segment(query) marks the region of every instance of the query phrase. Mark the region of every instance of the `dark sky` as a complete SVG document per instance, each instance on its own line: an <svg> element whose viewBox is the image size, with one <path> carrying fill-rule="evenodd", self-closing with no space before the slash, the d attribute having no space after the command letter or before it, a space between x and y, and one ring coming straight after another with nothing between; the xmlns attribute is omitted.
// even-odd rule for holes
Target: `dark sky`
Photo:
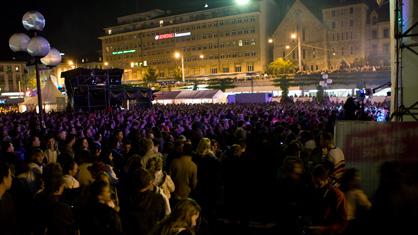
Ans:
<svg viewBox="0 0 418 235"><path fill-rule="evenodd" d="M65 53L69 57L75 57L79 59L83 57L89 57L91 60L100 55L97 51L100 50L100 42L97 37L103 35L103 28L107 26L115 25L117 17L155 8L181 10L186 9L202 9L206 1L198 0L120 0L116 1L108 0L66 0L62 1L52 0L9 0L7 4L7 9L3 8L0 16L0 20L3 24L0 34L0 59L9 59L17 55L11 51L8 46L8 40L11 35L16 32L26 32L21 23L22 16L29 10L36 10L42 13L46 20L46 25L42 33L48 40L52 46ZM225 4L229 0L208 0L210 6Z"/></svg>
<svg viewBox="0 0 418 235"><path fill-rule="evenodd" d="M46 20L46 26L42 34L49 41L52 46L65 53L67 58L75 58L80 59L86 57L90 60L96 60L100 54L100 42L98 37L104 34L103 27L110 26L116 24L116 17L135 13L155 8L166 9L177 11L183 11L203 9L204 4L207 2L211 8L223 5L231 4L235 0L123 0L29 0L4 0L3 4L7 2L7 7L2 9L0 16L0 21L3 24L0 31L0 59L11 59L15 56L19 57L8 48L8 40L11 35L16 32L26 32L21 23L22 16L29 10L36 10L42 13ZM278 4L280 8L278 14L281 14L293 0L275 0ZM303 0L313 2L330 1L328 0ZM334 1L343 1L341 0L331 0Z"/></svg>

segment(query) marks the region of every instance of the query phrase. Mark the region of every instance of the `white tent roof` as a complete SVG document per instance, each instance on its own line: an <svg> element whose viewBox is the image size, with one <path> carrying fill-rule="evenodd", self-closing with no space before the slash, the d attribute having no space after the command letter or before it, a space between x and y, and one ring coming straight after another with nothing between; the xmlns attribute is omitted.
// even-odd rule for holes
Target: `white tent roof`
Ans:
<svg viewBox="0 0 418 235"><path fill-rule="evenodd" d="M156 100L173 99L214 99L218 97L224 93L220 90L194 90L196 91L190 90L184 90L180 91L162 92L158 92L154 95L156 95Z"/></svg>
<svg viewBox="0 0 418 235"><path fill-rule="evenodd" d="M43 104L55 104L57 99L57 97L65 97L57 88L53 83L51 79L49 78L48 78L45 83L43 87L41 88L41 92L42 100ZM33 96L35 97L30 97L26 99L25 100L22 104L24 105L28 105L37 104L38 100L37 96Z"/></svg>

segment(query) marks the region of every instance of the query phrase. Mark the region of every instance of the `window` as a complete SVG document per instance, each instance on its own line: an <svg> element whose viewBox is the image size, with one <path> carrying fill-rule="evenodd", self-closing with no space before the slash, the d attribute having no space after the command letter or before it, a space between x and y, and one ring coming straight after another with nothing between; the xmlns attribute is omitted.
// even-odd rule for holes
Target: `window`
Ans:
<svg viewBox="0 0 418 235"><path fill-rule="evenodd" d="M386 42L383 46L384 53L389 53L389 44L387 43Z"/></svg>
<svg viewBox="0 0 418 235"><path fill-rule="evenodd" d="M344 47L342 47L341 50L341 55L344 56Z"/></svg>
<svg viewBox="0 0 418 235"><path fill-rule="evenodd" d="M235 65L235 72L241 72L241 65Z"/></svg>
<svg viewBox="0 0 418 235"><path fill-rule="evenodd" d="M332 16L335 17L336 15L336 14L335 10L332 10Z"/></svg>
<svg viewBox="0 0 418 235"><path fill-rule="evenodd" d="M7 72L12 72L12 66L8 65L7 68Z"/></svg>
<svg viewBox="0 0 418 235"><path fill-rule="evenodd" d="M389 29L387 28L386 27L383 31L383 37L385 38L389 38Z"/></svg>
<svg viewBox="0 0 418 235"><path fill-rule="evenodd" d="M222 71L224 72L222 73L229 73L229 67L223 67Z"/></svg>
<svg viewBox="0 0 418 235"><path fill-rule="evenodd" d="M282 51L282 57L285 58L286 54L285 55L285 51Z"/></svg>
<svg viewBox="0 0 418 235"><path fill-rule="evenodd" d="M316 49L314 48L312 52L312 57L315 58L316 58Z"/></svg>
<svg viewBox="0 0 418 235"><path fill-rule="evenodd" d="M377 24L377 16L372 16L372 20L371 21L373 25Z"/></svg>
<svg viewBox="0 0 418 235"><path fill-rule="evenodd" d="M252 39L251 41L251 45L256 45L255 39Z"/></svg>
<svg viewBox="0 0 418 235"><path fill-rule="evenodd" d="M349 23L350 27L353 27L354 25L354 21L352 20L351 19Z"/></svg>
<svg viewBox="0 0 418 235"><path fill-rule="evenodd" d="M336 26L334 21L333 23L332 21L332 29L335 29L335 25Z"/></svg>
<svg viewBox="0 0 418 235"><path fill-rule="evenodd" d="M351 6L349 12L350 10L350 14L353 14L354 12L354 8L352 7Z"/></svg>
<svg viewBox="0 0 418 235"><path fill-rule="evenodd" d="M242 47L243 45L243 41L241 40L238 41L238 46Z"/></svg>
<svg viewBox="0 0 418 235"><path fill-rule="evenodd" d="M254 70L254 64L248 64L247 67L247 71L249 72L253 72Z"/></svg>
<svg viewBox="0 0 418 235"><path fill-rule="evenodd" d="M351 45L350 50L350 54L353 55L354 54L353 51L353 47Z"/></svg>
<svg viewBox="0 0 418 235"><path fill-rule="evenodd" d="M302 51L302 58L305 59L306 57L306 51L304 48Z"/></svg>
<svg viewBox="0 0 418 235"><path fill-rule="evenodd" d="M294 50L292 53L292 59L295 60L296 59L296 55Z"/></svg>
<svg viewBox="0 0 418 235"><path fill-rule="evenodd" d="M319 70L319 66L317 64L316 66L316 70Z"/></svg>
<svg viewBox="0 0 418 235"><path fill-rule="evenodd" d="M211 68L210 72L211 70L211 74L217 74L217 68Z"/></svg>
<svg viewBox="0 0 418 235"><path fill-rule="evenodd" d="M372 39L377 39L377 30L372 30Z"/></svg>
<svg viewBox="0 0 418 235"><path fill-rule="evenodd" d="M3 72L4 70L4 69L3 65L0 65L0 72Z"/></svg>
<svg viewBox="0 0 418 235"><path fill-rule="evenodd" d="M313 71L314 70L314 66L313 65L309 66L311 67L310 70Z"/></svg>

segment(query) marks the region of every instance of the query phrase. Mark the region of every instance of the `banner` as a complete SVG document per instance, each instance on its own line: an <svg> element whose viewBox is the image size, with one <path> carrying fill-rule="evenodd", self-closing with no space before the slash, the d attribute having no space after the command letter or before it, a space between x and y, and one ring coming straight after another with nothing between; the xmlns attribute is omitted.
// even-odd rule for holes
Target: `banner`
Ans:
<svg viewBox="0 0 418 235"><path fill-rule="evenodd" d="M386 161L396 160L405 161L418 161L418 122L388 123L382 123L363 121L337 121L335 128L335 144L342 149L345 156L347 167L354 167L360 170L362 177L362 181L366 192L370 195L374 192L378 185L379 176L378 174L381 164Z"/></svg>

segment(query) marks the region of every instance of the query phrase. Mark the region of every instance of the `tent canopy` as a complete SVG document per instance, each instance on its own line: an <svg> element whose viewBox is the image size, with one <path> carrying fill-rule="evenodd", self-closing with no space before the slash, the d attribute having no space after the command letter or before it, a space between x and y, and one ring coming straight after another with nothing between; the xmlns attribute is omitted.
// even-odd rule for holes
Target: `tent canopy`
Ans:
<svg viewBox="0 0 418 235"><path fill-rule="evenodd" d="M156 95L155 100L163 100L182 99L214 99L223 94L223 92L219 90L199 90L195 91L189 90L183 90L181 91L162 92L158 92L154 95Z"/></svg>
<svg viewBox="0 0 418 235"><path fill-rule="evenodd" d="M57 98L61 97L65 98L65 96L59 91L50 78L48 78L45 83L43 87L41 89L42 103L45 104L56 104L57 102ZM30 97L26 99L25 100L22 104L25 105L35 105L38 103L37 96L33 96L35 97Z"/></svg>

